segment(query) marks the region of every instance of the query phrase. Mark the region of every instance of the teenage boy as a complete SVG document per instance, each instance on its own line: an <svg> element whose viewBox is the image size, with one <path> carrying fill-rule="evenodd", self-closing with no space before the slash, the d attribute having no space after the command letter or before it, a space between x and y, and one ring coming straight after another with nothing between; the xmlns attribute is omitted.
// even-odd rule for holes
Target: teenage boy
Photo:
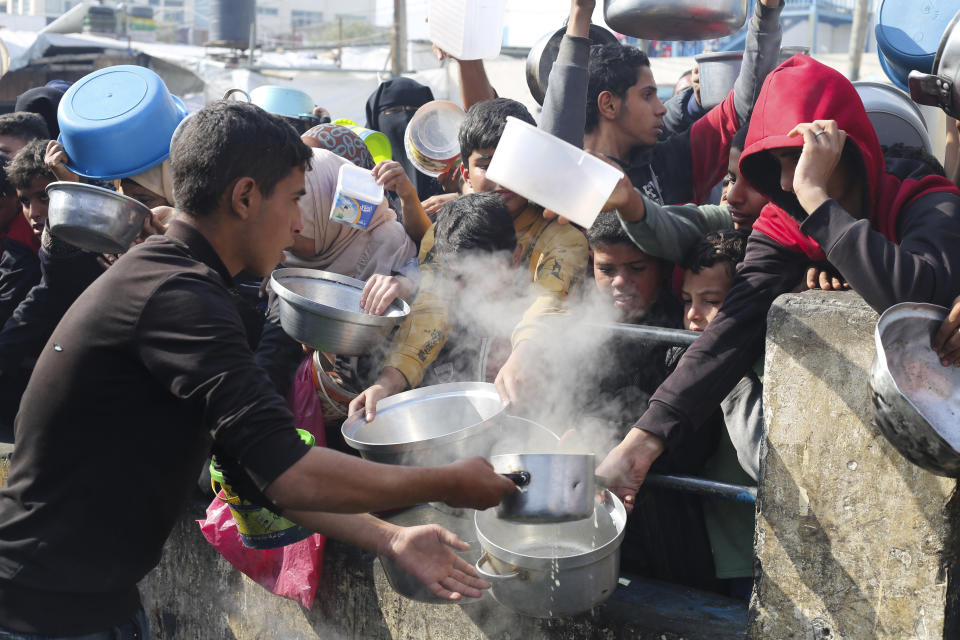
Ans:
<svg viewBox="0 0 960 640"><path fill-rule="evenodd" d="M262 276L270 272L300 226L299 198L304 194L304 171L311 153L286 123L251 104L219 101L206 106L187 121L171 152L177 213L165 235L155 235L125 254L76 300L45 346L23 397L16 424L17 450L7 485L0 492L0 632L14 638L104 633L104 637L149 637L135 584L156 565L163 545L210 451L257 489L248 498L304 526L387 555L441 597L476 596L485 585L451 548L466 548L454 534L435 526L400 528L359 513L438 500L475 508L491 507L516 488L479 457L432 469L371 463L324 448L305 446L294 428L292 417L263 370L256 366L229 289L233 276L243 270ZM116 521L117 505L124 505L123 527L105 526Z"/></svg>
<svg viewBox="0 0 960 640"><path fill-rule="evenodd" d="M616 162L643 194L660 204L702 203L724 174L731 139L741 125L747 122L764 78L775 67L779 54L781 0L758 0L754 14L749 23L742 68L732 92L722 103L697 120L689 129L658 143L667 110L657 97L657 88L646 54L633 47L619 44L590 47L589 27L596 0L572 0L568 26L549 80L540 127L577 146L603 154ZM691 91L687 102L695 99Z"/></svg>
<svg viewBox="0 0 960 640"><path fill-rule="evenodd" d="M0 327L6 321L34 285L40 280L40 265L36 254L39 247L32 230L21 212L20 204L16 196L16 189L8 179L6 167L10 159L5 153L0 152Z"/></svg>
<svg viewBox="0 0 960 640"><path fill-rule="evenodd" d="M930 174L924 163L909 159L885 160L876 135L852 84L841 75L806 56L795 55L769 76L759 97L740 164L744 177L771 200L754 226L745 257L719 313L653 397L649 407L622 443L609 454L597 471L610 478L622 496L633 496L652 462L668 446L681 446L685 437L696 438L698 426L754 364L762 351L766 315L774 298L798 285L808 262L826 260L879 313L895 303L916 300L949 306L960 287L960 193L948 179Z"/></svg>
<svg viewBox="0 0 960 640"><path fill-rule="evenodd" d="M528 270L538 295L515 328L511 337L512 351L494 381L504 403L519 401L522 387L531 383L531 338L537 334L539 320L560 313L567 295L580 284L587 268L588 248L583 235L571 226L544 219L539 208L522 197L503 188L486 178L486 173L509 115L531 124L536 124L524 105L509 99L497 98L474 105L467 114L459 133L464 178L473 193L495 192L501 195L512 218L521 252L520 262ZM391 346L378 379L350 403L350 414L363 409L368 421L373 420L380 399L420 385L425 371L443 347L448 336L450 317L447 304L430 290L434 271L447 266L434 255L434 232L431 228L421 242L420 261L424 276L420 291L409 316L401 326Z"/></svg>

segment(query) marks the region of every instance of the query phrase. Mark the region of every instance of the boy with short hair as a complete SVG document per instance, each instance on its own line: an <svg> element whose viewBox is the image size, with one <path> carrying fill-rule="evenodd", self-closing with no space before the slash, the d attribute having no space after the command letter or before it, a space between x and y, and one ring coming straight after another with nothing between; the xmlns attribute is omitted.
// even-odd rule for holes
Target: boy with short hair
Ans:
<svg viewBox="0 0 960 640"><path fill-rule="evenodd" d="M29 112L19 111L0 115L0 151L13 156L31 140L44 140L44 146L51 136L45 121L40 115Z"/></svg>
<svg viewBox="0 0 960 640"><path fill-rule="evenodd" d="M716 451L706 462L701 473L706 478L739 485L755 485L759 472L759 449L763 434L762 399L762 360L759 360L720 404L724 428L718 429L720 436ZM709 234L691 251L686 263L681 291L684 305L684 329L703 332L717 314L732 284L737 265L744 259L747 235L739 231L728 230ZM749 599L752 586L754 505L721 500L703 500L702 508L713 555L716 577L721 580L728 595Z"/></svg>
<svg viewBox="0 0 960 640"><path fill-rule="evenodd" d="M511 217L521 251L520 261L528 270L537 294L513 332L511 354L497 376L495 383L504 403L517 400L519 388L529 383L528 370L524 363L530 361L530 339L538 333L538 322L545 317L561 313L563 301L583 280L588 260L587 244L582 234L574 228L542 217L540 208L488 179L486 173L509 115L534 125L533 118L522 104L506 98L497 98L473 105L461 126L460 140L464 179L474 193L494 192L500 194ZM420 262L424 277L410 315L401 326L393 342L377 381L350 402L350 414L364 409L368 421L373 419L380 399L420 385L426 368L434 361L447 339L450 325L449 306L431 291L436 272L446 268L444 261L436 259L434 243L435 226L430 228L421 243Z"/></svg>
<svg viewBox="0 0 960 640"><path fill-rule="evenodd" d="M4 153L0 151L0 327L7 320L14 310L40 278L40 265L36 254L39 249L39 242L26 220L22 215L15 188L8 178L6 167L11 159Z"/></svg>

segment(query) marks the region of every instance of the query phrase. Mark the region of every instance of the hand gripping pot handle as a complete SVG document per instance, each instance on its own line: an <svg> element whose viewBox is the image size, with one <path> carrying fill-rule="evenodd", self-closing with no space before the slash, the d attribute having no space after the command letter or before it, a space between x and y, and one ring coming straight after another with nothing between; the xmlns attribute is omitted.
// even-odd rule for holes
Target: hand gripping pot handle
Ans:
<svg viewBox="0 0 960 640"><path fill-rule="evenodd" d="M489 562L490 558L488 552L484 551L475 564L475 568L480 577L492 583L495 582L503 582L520 577L520 571L515 571L507 574L491 573L486 571L481 567Z"/></svg>

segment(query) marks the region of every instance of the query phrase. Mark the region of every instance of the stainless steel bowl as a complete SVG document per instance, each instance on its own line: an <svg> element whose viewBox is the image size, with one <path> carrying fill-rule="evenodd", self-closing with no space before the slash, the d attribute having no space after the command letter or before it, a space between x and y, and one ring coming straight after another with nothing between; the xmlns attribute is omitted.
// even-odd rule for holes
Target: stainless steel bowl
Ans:
<svg viewBox="0 0 960 640"><path fill-rule="evenodd" d="M960 369L942 366L929 342L949 310L936 305L919 303L901 303L890 308L881 315L875 330L876 357L870 371L875 422L887 438L908 460L938 475L960 477Z"/></svg>
<svg viewBox="0 0 960 640"><path fill-rule="evenodd" d="M365 458L377 462L415 466L430 466L447 464L466 457L489 454L503 431L502 417L505 411L494 385L480 382L465 382L436 385L415 389L386 398L378 404L375 420L368 423L362 413L345 421L341 429L345 441Z"/></svg>
<svg viewBox="0 0 960 640"><path fill-rule="evenodd" d="M924 119L920 110L907 94L892 85L867 81L852 82L862 101L868 116L882 145L891 146L898 143L922 149L929 154L932 153L932 146Z"/></svg>
<svg viewBox="0 0 960 640"><path fill-rule="evenodd" d="M604 491L604 502L597 504L593 517L582 520L557 524L527 524L498 519L495 508L476 512L475 520L477 536L485 554L476 565L481 577L492 583L491 594L501 604L520 614L544 618L559 618L587 611L605 601L616 588L619 575L619 549L625 532L626 512L620 500L609 491Z"/></svg>
<svg viewBox="0 0 960 640"><path fill-rule="evenodd" d="M701 105L705 109L710 109L720 104L728 95L733 88L742 67L743 52L720 52L696 55L695 59L699 66L699 76Z"/></svg>
<svg viewBox="0 0 960 640"><path fill-rule="evenodd" d="M594 454L547 453L518 453L491 456L490 461L497 473L508 474L525 473L528 479L517 491L506 497L496 509L499 518L522 522L565 522L587 518L594 513L596 498L596 486L594 473L596 464Z"/></svg>
<svg viewBox="0 0 960 640"><path fill-rule="evenodd" d="M57 181L47 185L46 191L49 197L48 218L51 233L76 247L99 253L121 253L127 251L142 229L150 211L146 206L131 198L104 188L77 182Z"/></svg>
<svg viewBox="0 0 960 640"><path fill-rule="evenodd" d="M386 515L381 518L399 526L414 526L432 524L437 524L451 531L472 546L469 550L456 553L469 563L474 565L480 558L482 551L478 540L474 523L474 509L464 509L458 514L449 514L424 503L396 513ZM377 556L393 590L403 597L422 602L433 604L467 604L479 602L485 598L464 597L459 601L452 601L438 598L423 584L402 570L391 560L383 556Z"/></svg>
<svg viewBox="0 0 960 640"><path fill-rule="evenodd" d="M313 269L297 268L286 268L274 271L271 277L271 284L280 301L280 322L285 332L299 342L327 352L343 355L360 355L369 353L382 344L389 334L411 311L404 300L396 299L383 315L366 314L360 309L360 301L364 282L347 276Z"/></svg>
<svg viewBox="0 0 960 640"><path fill-rule="evenodd" d="M604 0L604 14L607 24L613 31L643 39L658 40L700 40L724 37L737 31L746 23L748 0Z"/></svg>

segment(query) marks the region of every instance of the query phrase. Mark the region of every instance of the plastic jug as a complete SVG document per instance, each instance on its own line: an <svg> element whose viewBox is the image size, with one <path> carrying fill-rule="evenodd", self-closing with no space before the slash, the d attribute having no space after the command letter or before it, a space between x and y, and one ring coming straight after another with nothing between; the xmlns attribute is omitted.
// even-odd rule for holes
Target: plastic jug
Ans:
<svg viewBox="0 0 960 640"><path fill-rule="evenodd" d="M431 41L447 53L455 58L463 60L489 59L499 55L502 41L503 23L506 0L431 0L429 6L429 28Z"/></svg>
<svg viewBox="0 0 960 640"><path fill-rule="evenodd" d="M337 183L330 214L330 219L339 223L361 229L368 228L376 209L384 198L384 191L382 186L377 184L371 172L351 164L345 164L340 167Z"/></svg>

